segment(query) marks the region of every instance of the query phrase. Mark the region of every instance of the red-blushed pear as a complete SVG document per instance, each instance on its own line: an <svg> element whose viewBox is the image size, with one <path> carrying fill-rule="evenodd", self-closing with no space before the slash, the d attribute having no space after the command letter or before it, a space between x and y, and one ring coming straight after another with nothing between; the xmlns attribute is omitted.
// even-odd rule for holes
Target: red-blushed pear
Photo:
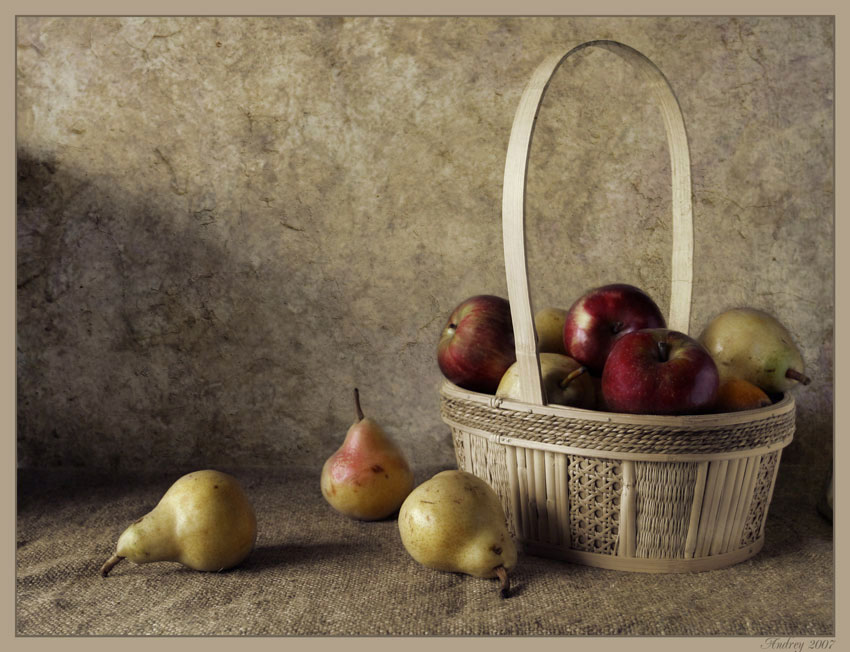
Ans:
<svg viewBox="0 0 850 652"><path fill-rule="evenodd" d="M354 390L357 420L349 429L341 446L324 464L321 474L321 492L332 508L345 515L359 520L375 520L384 518L394 513L414 487L414 476L402 451L373 419L364 417L360 404L358 389Z"/></svg>
<svg viewBox="0 0 850 652"><path fill-rule="evenodd" d="M607 359L602 376L602 394L608 410L615 412L662 415L680 415L707 412L713 407L719 386L719 374L711 355L698 341L681 332L668 329L645 329L624 335L613 347Z"/></svg>
<svg viewBox="0 0 850 652"><path fill-rule="evenodd" d="M772 403L769 395L756 385L744 379L732 377L724 380L722 374L714 407L714 412L731 412L755 409L767 406Z"/></svg>
<svg viewBox="0 0 850 652"><path fill-rule="evenodd" d="M594 374L601 374L607 357L615 343L627 333L649 328L663 328L667 325L657 305L647 293L632 285L618 283L603 286L590 290L575 301L569 309L565 321L563 335L566 354L587 367Z"/></svg>
<svg viewBox="0 0 850 652"><path fill-rule="evenodd" d="M491 295L476 295L465 300L453 310L441 333L437 350L437 358L440 370L447 379L460 387L473 391L493 394L505 372L516 360L514 337L509 302L503 298Z"/></svg>

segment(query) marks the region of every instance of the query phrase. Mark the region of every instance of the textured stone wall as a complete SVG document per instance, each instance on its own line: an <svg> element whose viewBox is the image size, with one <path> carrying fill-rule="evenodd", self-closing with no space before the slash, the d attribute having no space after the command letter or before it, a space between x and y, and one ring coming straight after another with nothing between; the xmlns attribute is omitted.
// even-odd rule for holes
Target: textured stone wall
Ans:
<svg viewBox="0 0 850 652"><path fill-rule="evenodd" d="M612 38L638 48L662 69L679 97L690 138L695 220L695 282L691 332L696 335L712 314L737 304L769 309L795 333L814 382L798 391L798 435L782 459L825 466L832 452L833 296L833 21L830 17L713 18L36 18L17 21L18 261L18 464L114 469L165 467L316 465L335 449L354 417L352 387L360 387L364 409L397 438L416 465L453 462L450 436L439 417L435 347L442 323L457 302L477 292L506 295L500 223L501 179L512 119L523 85L542 57L593 38ZM669 302L670 172L661 118L645 87L618 57L590 49L565 63L546 96L532 147L528 184L528 242L534 306L566 306L593 285L623 280L646 288L666 311Z"/></svg>

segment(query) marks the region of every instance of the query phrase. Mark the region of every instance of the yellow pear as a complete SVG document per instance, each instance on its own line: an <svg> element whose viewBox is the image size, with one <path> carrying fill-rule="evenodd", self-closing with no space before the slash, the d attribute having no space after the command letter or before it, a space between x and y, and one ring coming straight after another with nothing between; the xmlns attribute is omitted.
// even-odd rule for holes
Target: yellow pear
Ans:
<svg viewBox="0 0 850 652"><path fill-rule="evenodd" d="M788 391L798 384L807 384L811 381L804 373L804 365L802 357L787 329L771 315L761 310L750 308L735 308L721 313L713 318L698 338L715 360L722 382L729 378L738 378L751 382L766 392L775 393Z"/></svg>
<svg viewBox="0 0 850 652"><path fill-rule="evenodd" d="M236 566L244 560L254 547L257 531L255 514L252 506L237 480L231 475L213 470L201 470L182 476L167 491L153 510L130 525L119 537L115 553L101 568L101 575L105 577L116 564L125 558L138 564L160 561L175 561L195 570L206 571L220 571Z"/></svg>
<svg viewBox="0 0 850 652"><path fill-rule="evenodd" d="M564 326L568 310L551 307L541 309L534 314L534 322L538 340L538 351L566 354L564 343Z"/></svg>
<svg viewBox="0 0 850 652"><path fill-rule="evenodd" d="M498 497L488 484L473 474L457 470L449 470L438 473L414 489L401 506L398 522L402 543L414 560L426 567L442 571L463 573L480 578L499 578L502 597L506 596L509 590L508 572L516 565L517 551L508 529L504 512Z"/></svg>
<svg viewBox="0 0 850 652"><path fill-rule="evenodd" d="M375 520L387 517L396 511L413 488L414 476L402 451L387 435L378 423L364 416L360 405L358 389L354 390L357 420L349 429L340 448L326 460L321 473L320 486L323 495L330 505L340 513L360 520Z"/></svg>
<svg viewBox="0 0 850 652"><path fill-rule="evenodd" d="M590 409L596 408L596 388L586 368L569 356L555 353L539 353L542 382L547 403ZM514 363L504 374L496 391L496 397L520 401L520 377L518 363Z"/></svg>

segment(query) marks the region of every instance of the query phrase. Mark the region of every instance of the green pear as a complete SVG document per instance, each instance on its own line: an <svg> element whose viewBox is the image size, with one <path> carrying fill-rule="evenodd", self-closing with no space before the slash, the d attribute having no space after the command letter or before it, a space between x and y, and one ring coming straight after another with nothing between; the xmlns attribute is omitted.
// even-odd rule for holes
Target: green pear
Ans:
<svg viewBox="0 0 850 652"><path fill-rule="evenodd" d="M566 354L564 343L564 327L567 314L567 310L551 307L546 307L535 313L534 318L534 323L538 340L538 351L555 353Z"/></svg>
<svg viewBox="0 0 850 652"><path fill-rule="evenodd" d="M349 429L340 448L326 460L322 469L320 483L322 494L333 508L344 515L361 520L375 520L387 517L397 510L414 486L414 476L402 451L373 419L364 417L360 404L358 391L355 387L354 394L357 420Z"/></svg>
<svg viewBox="0 0 850 652"><path fill-rule="evenodd" d="M596 407L596 389L586 368L569 356L555 353L539 353L542 382L547 403L590 409ZM520 377L518 363L514 363L505 372L496 391L496 397L520 401Z"/></svg>
<svg viewBox="0 0 850 652"><path fill-rule="evenodd" d="M811 381L804 373L804 361L788 330L770 314L754 308L735 308L719 314L712 319L701 334L700 341L708 350L716 362L722 382L730 378L739 378L753 383L769 394L788 391L800 383L806 385Z"/></svg>
<svg viewBox="0 0 850 652"><path fill-rule="evenodd" d="M138 564L160 561L175 561L195 570L206 571L218 571L234 567L243 561L254 547L257 531L255 514L252 506L237 480L231 475L213 470L200 470L183 476L173 483L153 510L130 525L119 537L115 554L101 567L101 575L105 577L116 564L125 558Z"/></svg>
<svg viewBox="0 0 850 652"><path fill-rule="evenodd" d="M414 560L426 567L442 571L463 573L480 578L500 578L501 596L506 597L509 590L508 572L516 565L517 551L508 529L504 512L498 497L488 484L473 474L457 470L447 470L437 474L414 489L401 506L398 522L402 543Z"/></svg>

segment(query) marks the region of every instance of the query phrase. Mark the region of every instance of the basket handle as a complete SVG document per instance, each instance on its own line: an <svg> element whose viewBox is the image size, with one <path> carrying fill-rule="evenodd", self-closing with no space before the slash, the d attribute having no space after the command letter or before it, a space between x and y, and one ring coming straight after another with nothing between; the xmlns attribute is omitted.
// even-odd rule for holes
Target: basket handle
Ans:
<svg viewBox="0 0 850 652"><path fill-rule="evenodd" d="M664 75L648 58L633 48L612 40L594 40L579 45L566 52L548 57L535 70L521 96L512 127L505 164L502 211L504 252L508 294L511 308L522 402L545 405L537 346L537 341L530 299L524 235L525 191L528 159L534 127L543 97L554 74L563 61L573 54L591 46L603 48L620 56L640 72L648 83L661 110L666 131L671 162L673 239L670 310L668 320L668 328L688 333L690 315L693 266L693 236L689 150L683 117L677 99Z"/></svg>

